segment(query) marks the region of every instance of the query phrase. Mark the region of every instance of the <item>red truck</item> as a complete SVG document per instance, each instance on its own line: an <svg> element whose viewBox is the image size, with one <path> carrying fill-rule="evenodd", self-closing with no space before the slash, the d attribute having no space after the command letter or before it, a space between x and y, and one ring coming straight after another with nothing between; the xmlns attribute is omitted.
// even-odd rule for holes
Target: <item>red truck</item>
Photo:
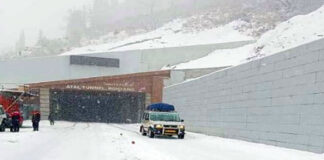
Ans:
<svg viewBox="0 0 324 160"><path fill-rule="evenodd" d="M0 91L0 105L2 105L3 109L7 115L8 117L6 118L10 119L11 118L13 114L15 114L19 113L20 119L19 117L19 121L20 127L23 123L23 117L20 111L20 107L21 103L20 102L21 96L25 95L24 94L24 92L14 91ZM6 126L9 127L10 127L9 124Z"/></svg>

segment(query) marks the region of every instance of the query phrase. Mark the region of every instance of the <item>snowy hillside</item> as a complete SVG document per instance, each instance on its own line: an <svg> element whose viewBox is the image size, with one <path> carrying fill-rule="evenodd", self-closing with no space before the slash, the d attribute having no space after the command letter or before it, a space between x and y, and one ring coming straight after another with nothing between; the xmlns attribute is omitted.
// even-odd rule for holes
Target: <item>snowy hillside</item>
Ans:
<svg viewBox="0 0 324 160"><path fill-rule="evenodd" d="M126 50L145 49L156 48L173 47L194 45L205 44L220 43L238 41L254 40L254 37L249 36L245 33L237 29L246 24L246 22L240 20L234 21L228 24L214 28L193 30L192 28L185 27L184 24L188 21L185 19L178 19L166 24L160 28L150 32L129 37L123 40L100 45L92 45L80 48L77 48L62 54L65 55L96 52L119 51Z"/></svg>
<svg viewBox="0 0 324 160"><path fill-rule="evenodd" d="M297 16L277 26L276 29L270 31L264 34L260 40L257 43L256 49L261 49L256 51L255 55L261 55L259 56L270 55L276 53L283 50L291 48L319 39L324 38L324 5L321 8L307 15Z"/></svg>
<svg viewBox="0 0 324 160"><path fill-rule="evenodd" d="M258 41L254 44L235 49L222 50L218 50L212 53L205 57L185 63L180 64L173 66L165 68L163 69L167 69L171 68L176 69L201 68L217 67L224 66L237 65L243 62L270 55L307 43L323 38L324 38L324 6L315 11L307 15L302 15L294 17L287 21L280 24L274 29L269 31L262 35Z"/></svg>

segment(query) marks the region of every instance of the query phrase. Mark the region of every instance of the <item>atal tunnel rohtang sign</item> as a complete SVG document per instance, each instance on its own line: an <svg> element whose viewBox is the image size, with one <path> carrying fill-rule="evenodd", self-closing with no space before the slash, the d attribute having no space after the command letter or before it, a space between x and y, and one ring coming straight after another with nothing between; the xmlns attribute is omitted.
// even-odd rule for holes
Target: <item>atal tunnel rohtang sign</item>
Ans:
<svg viewBox="0 0 324 160"><path fill-rule="evenodd" d="M130 84L114 83L106 83L102 85L82 85L70 84L65 86L66 89L86 90L107 91L127 92L135 92L136 90L134 86L134 84Z"/></svg>

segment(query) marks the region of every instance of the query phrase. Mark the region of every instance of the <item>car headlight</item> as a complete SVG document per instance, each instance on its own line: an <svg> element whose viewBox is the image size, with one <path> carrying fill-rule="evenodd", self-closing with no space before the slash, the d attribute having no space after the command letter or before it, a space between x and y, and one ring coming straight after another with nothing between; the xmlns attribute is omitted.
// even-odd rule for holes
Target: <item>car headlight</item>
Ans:
<svg viewBox="0 0 324 160"><path fill-rule="evenodd" d="M154 126L156 127L154 128L163 128L163 125L158 124Z"/></svg>
<svg viewBox="0 0 324 160"><path fill-rule="evenodd" d="M179 125L180 130L181 129L184 129L186 127L183 125Z"/></svg>

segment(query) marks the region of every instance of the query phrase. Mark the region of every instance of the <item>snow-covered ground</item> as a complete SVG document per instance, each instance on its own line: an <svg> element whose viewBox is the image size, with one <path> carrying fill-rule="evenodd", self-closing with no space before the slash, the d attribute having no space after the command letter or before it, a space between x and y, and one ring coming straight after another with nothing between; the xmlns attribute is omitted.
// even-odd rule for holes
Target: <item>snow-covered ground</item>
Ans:
<svg viewBox="0 0 324 160"><path fill-rule="evenodd" d="M167 69L171 68L176 69L201 68L207 68L225 66L234 66L251 60L278 53L285 50L320 39L324 38L324 6L315 11L307 15L302 15L294 17L291 19L278 25L274 30L271 30L262 35L258 41L254 44L234 49L218 50L202 58L183 63L163 69Z"/></svg>
<svg viewBox="0 0 324 160"><path fill-rule="evenodd" d="M228 24L214 28L207 29L201 30L188 30L183 26L187 19L178 19L166 24L160 28L150 32L129 37L123 40L118 41L100 45L92 45L84 47L74 49L61 55L68 55L77 54L98 52L117 51L129 50L148 49L157 48L174 47L196 45L205 44L222 43L238 41L243 41L254 40L254 38L243 33L237 30L241 26L246 24L246 22L240 20L234 21Z"/></svg>
<svg viewBox="0 0 324 160"><path fill-rule="evenodd" d="M138 125L127 125L95 123L81 123L59 122L54 126L49 126L49 122L42 120L39 132L33 132L31 127L22 128L20 133L9 133L11 132L0 133L0 155L1 159L19 160L89 160L102 159L125 160L195 160L199 159L204 160L296 160L320 160L324 159L324 155L307 152L288 149L271 146L221 138L192 133L188 133L185 139L181 140L174 138L158 138L152 139L143 136L138 133ZM26 122L24 126L31 126L30 122ZM135 140L135 144L130 143Z"/></svg>

